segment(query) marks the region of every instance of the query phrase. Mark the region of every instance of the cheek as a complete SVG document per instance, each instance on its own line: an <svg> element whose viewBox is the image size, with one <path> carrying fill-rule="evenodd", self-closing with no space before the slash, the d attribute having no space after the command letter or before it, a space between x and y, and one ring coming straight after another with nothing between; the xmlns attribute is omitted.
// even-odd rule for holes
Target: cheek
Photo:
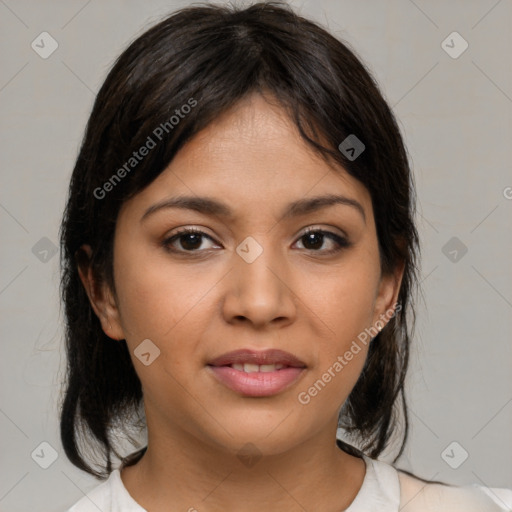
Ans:
<svg viewBox="0 0 512 512"><path fill-rule="evenodd" d="M327 411L332 410L333 404L342 405L358 379L366 359L370 336L364 331L371 326L379 277L379 268L374 256L357 253L336 268L331 268L316 279L308 280L307 290L304 290L307 308L316 313L318 330L315 342L315 364L308 379L305 379L300 391L304 392L302 403L314 402L319 406L324 403Z"/></svg>
<svg viewBox="0 0 512 512"><path fill-rule="evenodd" d="M326 326L325 353L332 353L332 349L343 350L346 345L366 328L370 327L374 312L375 302L378 286L378 269L364 261L353 257L353 261L348 261L338 268L330 269L328 274L322 275L320 279L312 279L308 281L306 294L308 306L316 313Z"/></svg>
<svg viewBox="0 0 512 512"><path fill-rule="evenodd" d="M176 265L172 266L160 256L126 252L116 260L116 286L118 297L120 320L136 371L148 396L158 396L164 388L174 405L181 403L184 408L187 401L182 402L183 390L179 383L186 382L190 373L190 363L197 352L204 328L200 320L206 317L214 311L204 311L211 306L207 303L208 293L215 281L206 274L194 276L195 272L187 271ZM137 359L137 347L148 338L160 351L154 362L146 366Z"/></svg>
<svg viewBox="0 0 512 512"><path fill-rule="evenodd" d="M322 333L315 338L315 362L308 377L304 380L298 391L297 399L302 405L307 406L316 411L315 415L327 417L342 406L359 378L367 357L369 337L363 330L371 325L373 306L373 295L370 291L370 286L374 286L370 279L363 288L363 281L352 275L342 280L338 278L326 281L322 290L317 290L317 309L320 313Z"/></svg>
<svg viewBox="0 0 512 512"><path fill-rule="evenodd" d="M154 249L144 251L142 243L137 250L137 244L132 243L130 247L116 255L115 266L116 286L121 323L126 332L134 340L148 338L163 343L182 322L186 321L188 316L200 302L212 284L206 273L192 272L183 265L170 265L165 256Z"/></svg>

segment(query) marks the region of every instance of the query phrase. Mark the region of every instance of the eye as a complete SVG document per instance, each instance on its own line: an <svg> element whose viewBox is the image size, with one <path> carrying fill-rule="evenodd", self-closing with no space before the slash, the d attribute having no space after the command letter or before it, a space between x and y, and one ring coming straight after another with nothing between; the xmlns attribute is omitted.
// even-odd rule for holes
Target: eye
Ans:
<svg viewBox="0 0 512 512"><path fill-rule="evenodd" d="M213 241L213 239L205 233L195 228L184 228L162 242L163 246L170 251L175 252L198 252L202 245L203 237ZM179 242L181 249L175 247L175 242Z"/></svg>
<svg viewBox="0 0 512 512"><path fill-rule="evenodd" d="M349 247L351 244L346 238L329 231L323 230L321 229L309 228L299 239L299 241L304 240L305 249L314 251L315 252L321 252L325 254L333 254L338 252L345 248ZM334 249L320 251L326 239L331 241L331 247L334 243Z"/></svg>
<svg viewBox="0 0 512 512"><path fill-rule="evenodd" d="M320 252L324 254L334 254L352 245L346 238L326 230L309 228L299 239L305 245L304 249L316 252ZM213 242L214 241L210 236L198 229L194 228L184 228L171 236L163 240L162 244L166 250L176 253L186 253L203 252L199 249L208 249L208 247L202 247L204 238ZM324 245L326 240L331 242L331 246L334 245L334 248L321 250ZM175 246L178 242L181 248Z"/></svg>

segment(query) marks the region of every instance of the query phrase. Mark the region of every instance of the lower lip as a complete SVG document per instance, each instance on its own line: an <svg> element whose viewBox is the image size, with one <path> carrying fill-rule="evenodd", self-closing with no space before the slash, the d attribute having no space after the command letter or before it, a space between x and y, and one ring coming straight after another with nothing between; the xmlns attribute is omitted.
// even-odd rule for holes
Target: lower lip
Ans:
<svg viewBox="0 0 512 512"><path fill-rule="evenodd" d="M249 373L237 370L229 366L208 366L212 371L216 378L230 389L246 396L258 397L271 396L280 392L292 385L299 377L306 368L301 368L289 367L271 372L255 372Z"/></svg>

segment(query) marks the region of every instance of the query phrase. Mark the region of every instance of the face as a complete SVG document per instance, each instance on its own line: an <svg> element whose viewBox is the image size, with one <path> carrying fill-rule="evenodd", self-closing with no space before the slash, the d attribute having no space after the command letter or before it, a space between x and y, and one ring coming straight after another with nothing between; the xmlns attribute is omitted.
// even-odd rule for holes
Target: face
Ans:
<svg viewBox="0 0 512 512"><path fill-rule="evenodd" d="M93 303L107 335L115 339L125 339L143 388L148 427L158 424L168 432L184 432L211 445L235 452L247 442L254 442L262 452L277 453L288 449L326 428L335 429L338 412L355 384L365 362L369 343L361 343L361 333L374 325L395 304L402 274L381 275L377 237L370 195L363 185L339 167L331 167L308 147L284 112L258 96L251 96L203 130L180 151L167 169L149 186L121 207L114 242L115 299L107 290ZM244 348L257 353L273 348L288 352L300 361L300 368L263 367L258 385L254 375L234 368L215 369L209 364L221 355ZM196 201L196 209L171 205L172 200L183 195L220 202L224 209L206 210ZM311 203L312 197L339 196L339 201ZM140 359L134 353L149 353Z"/></svg>

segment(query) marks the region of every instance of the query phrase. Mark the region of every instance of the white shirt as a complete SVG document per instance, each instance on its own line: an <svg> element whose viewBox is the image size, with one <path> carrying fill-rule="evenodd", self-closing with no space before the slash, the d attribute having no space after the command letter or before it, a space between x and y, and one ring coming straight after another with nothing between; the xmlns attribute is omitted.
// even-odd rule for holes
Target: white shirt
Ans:
<svg viewBox="0 0 512 512"><path fill-rule="evenodd" d="M428 483L403 473L387 463L364 456L366 467L366 474L357 496L345 512L508 512L512 511L512 489L486 488L477 484L462 487ZM66 512L140 512L148 512L133 499L124 486L118 468L112 472L107 480L94 488Z"/></svg>

